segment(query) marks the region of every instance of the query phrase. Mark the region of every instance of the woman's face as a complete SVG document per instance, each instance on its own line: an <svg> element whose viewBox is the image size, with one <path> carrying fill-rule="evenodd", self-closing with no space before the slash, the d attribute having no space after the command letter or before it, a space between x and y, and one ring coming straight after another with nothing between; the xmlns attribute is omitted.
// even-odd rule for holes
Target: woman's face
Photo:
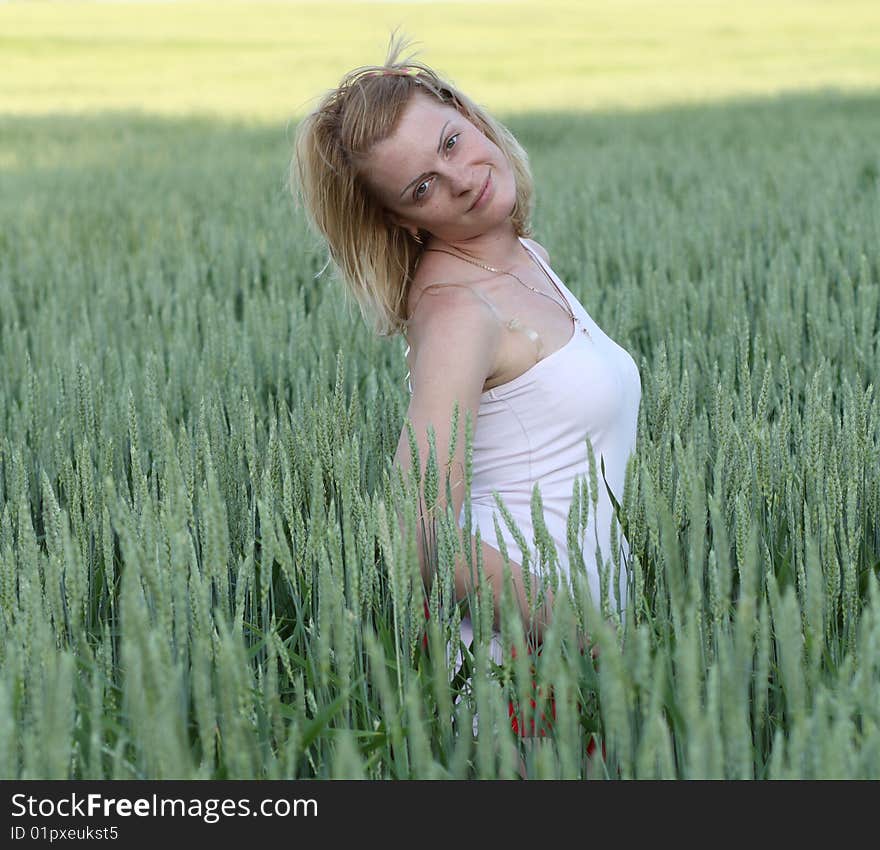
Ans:
<svg viewBox="0 0 880 850"><path fill-rule="evenodd" d="M447 243L475 238L509 219L516 203L516 186L512 166L502 151L456 109L428 96L416 94L410 98L394 134L373 146L361 171L367 183L394 222L414 233L424 229Z"/></svg>

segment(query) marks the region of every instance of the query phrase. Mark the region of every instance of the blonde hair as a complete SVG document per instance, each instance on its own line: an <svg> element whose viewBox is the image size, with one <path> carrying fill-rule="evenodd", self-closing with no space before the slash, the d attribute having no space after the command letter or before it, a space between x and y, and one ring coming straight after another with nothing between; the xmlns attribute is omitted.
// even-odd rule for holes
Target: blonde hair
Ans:
<svg viewBox="0 0 880 850"><path fill-rule="evenodd" d="M406 329L407 291L423 247L406 229L392 223L363 180L357 164L377 144L392 134L411 96L417 91L437 98L441 103L453 106L500 148L512 165L516 186L516 200L511 221L518 236L530 236L533 183L526 152L505 127L429 67L411 59L400 63L399 56L408 43L392 34L385 65L359 67L346 74L337 88L328 92L296 128L294 152L290 165L290 190L300 195L312 225L328 244L330 259L368 322L379 335L391 336Z"/></svg>

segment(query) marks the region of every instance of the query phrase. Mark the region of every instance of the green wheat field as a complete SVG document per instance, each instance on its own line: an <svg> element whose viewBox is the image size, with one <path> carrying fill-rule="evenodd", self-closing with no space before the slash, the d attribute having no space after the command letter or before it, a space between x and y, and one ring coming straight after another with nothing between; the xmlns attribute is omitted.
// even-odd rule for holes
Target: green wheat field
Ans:
<svg viewBox="0 0 880 850"><path fill-rule="evenodd" d="M0 779L517 778L523 757L529 778L880 778L880 81L880 50L865 37L877 15L868 4L763 4L736 16L717 4L623 4L638 27L620 43L619 4L595 2L577 29L571 3L552 3L537 32L527 19L496 26L518 4L476 3L476 25L454 43L456 4L286 4L222 7L209 24L200 5L6 4L0 13ZM510 730L508 699L527 713L533 680L512 600L502 605L502 637L521 651L500 666L487 653L491 606L472 599L477 638L456 678L446 652L464 611L453 604L450 566L460 540L451 516L440 521L427 633L417 565L413 481L401 481L390 465L408 405L404 340L373 337L332 276L285 183L292 131L301 106L350 66L381 60L389 28L397 22L424 43L422 55L497 112L529 151L537 185L535 231L560 276L606 332L633 355L643 380L638 442L619 509L632 557L601 569L627 569L631 602L624 622L599 617L581 591L559 595L552 625L534 669L540 695L555 694L556 731L537 746L524 746ZM516 36L533 52L540 37L565 45L536 75L527 49L515 57L518 88L498 75ZM571 531L586 525L602 480L595 466L572 501ZM587 632L601 650L595 662L576 651ZM595 76L576 37L594 46ZM602 741L605 758L585 756L590 740ZM128 71L115 74L114 50L125 52ZM214 72L242 69L229 88ZM332 6L346 22L331 39ZM271 34L280 56L259 47ZM482 37L488 59L472 56Z"/></svg>

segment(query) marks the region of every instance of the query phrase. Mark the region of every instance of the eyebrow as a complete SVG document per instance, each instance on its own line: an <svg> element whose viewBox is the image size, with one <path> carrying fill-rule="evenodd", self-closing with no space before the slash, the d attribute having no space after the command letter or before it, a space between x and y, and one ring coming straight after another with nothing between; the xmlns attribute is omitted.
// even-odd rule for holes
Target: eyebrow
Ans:
<svg viewBox="0 0 880 850"><path fill-rule="evenodd" d="M446 128L452 119L446 121L441 129L437 151L438 155L440 154L443 142L443 138ZM424 177L426 173L422 173L405 187L401 192L399 197L402 197L409 189L411 187Z"/></svg>

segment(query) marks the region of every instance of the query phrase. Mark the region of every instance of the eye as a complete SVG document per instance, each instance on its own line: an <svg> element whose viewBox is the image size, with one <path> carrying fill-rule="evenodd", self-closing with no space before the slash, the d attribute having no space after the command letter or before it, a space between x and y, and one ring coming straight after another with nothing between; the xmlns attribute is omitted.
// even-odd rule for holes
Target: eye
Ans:
<svg viewBox="0 0 880 850"><path fill-rule="evenodd" d="M429 189L431 183L431 179L424 181L416 186L413 195L414 201L420 201L425 198ZM452 150L456 145L460 133L453 134L455 135L450 136L445 145L445 150L448 152Z"/></svg>

